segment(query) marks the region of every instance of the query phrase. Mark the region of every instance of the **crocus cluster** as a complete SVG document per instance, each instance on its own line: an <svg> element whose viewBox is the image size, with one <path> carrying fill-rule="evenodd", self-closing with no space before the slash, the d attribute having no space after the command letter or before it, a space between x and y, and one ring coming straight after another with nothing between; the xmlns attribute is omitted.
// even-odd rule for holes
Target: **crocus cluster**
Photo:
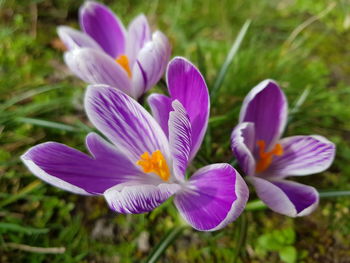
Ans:
<svg viewBox="0 0 350 263"><path fill-rule="evenodd" d="M168 63L170 56L170 46L166 37L159 30L152 35L146 17L141 15L134 19L126 30L117 17L104 5L89 1L81 7L79 15L82 32L63 26L58 28L58 33L68 50L64 57L69 68L79 77L90 84L85 94L84 106L87 116L99 133L89 133L86 138L87 154L57 142L46 142L31 148L20 158L33 174L50 184L75 194L104 196L110 208L118 213L129 214L150 212L172 196L175 205L185 221L194 228L201 231L214 231L222 228L236 219L244 210L249 194L247 185L237 170L227 163L216 163L202 167L191 176L188 175L188 167L195 157L201 145L207 129L210 110L210 98L205 80L197 68L185 58L176 57ZM281 138L287 122L287 101L283 92L274 81L266 80L251 90L242 104L239 123L234 129L231 136L232 151L247 179L255 188L258 196L274 211L292 217L307 215L314 210L318 203L318 194L315 188L287 180L287 176L298 176L322 172L331 165L335 154L335 145L319 135ZM165 70L169 95L152 94L147 98L152 115L136 100L159 81Z"/></svg>

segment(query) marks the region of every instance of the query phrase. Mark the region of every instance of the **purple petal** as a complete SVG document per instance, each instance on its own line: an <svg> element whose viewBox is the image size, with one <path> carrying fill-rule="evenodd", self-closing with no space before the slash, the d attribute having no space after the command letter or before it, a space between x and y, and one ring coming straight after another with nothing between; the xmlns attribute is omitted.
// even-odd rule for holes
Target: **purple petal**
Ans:
<svg viewBox="0 0 350 263"><path fill-rule="evenodd" d="M133 65L137 57L140 50L144 47L147 42L151 41L152 37L151 30L146 17L144 17L146 16L142 14L138 16L129 24L127 37L126 54L129 60L130 65Z"/></svg>
<svg viewBox="0 0 350 263"><path fill-rule="evenodd" d="M125 185L119 185L115 187L108 189L104 194L105 197L111 209L119 213L128 214L135 214L148 212L152 210L160 205L181 188L178 184L169 184L149 185L139 184L133 185L127 184Z"/></svg>
<svg viewBox="0 0 350 263"><path fill-rule="evenodd" d="M283 92L275 82L271 80L265 80L252 89L246 97L243 104L240 114L240 122L250 122L254 123L255 127L256 140L263 140L266 144L266 150L270 150L270 148L274 146L276 142L280 137L284 130L287 118L287 101Z"/></svg>
<svg viewBox="0 0 350 263"><path fill-rule="evenodd" d="M97 42L88 35L80 31L79 31L67 26L60 26L57 28L57 32L60 38L67 48L69 50L76 49L74 48L86 47L99 50L102 51L102 49Z"/></svg>
<svg viewBox="0 0 350 263"><path fill-rule="evenodd" d="M169 114L171 110L172 112L171 100L170 98L164 95L160 94L151 94L148 98L148 103L151 109L153 117L155 118L163 130L167 137L168 137L169 134L168 127Z"/></svg>
<svg viewBox="0 0 350 263"><path fill-rule="evenodd" d="M116 58L120 55L125 53L125 47L126 31L123 25L115 14L107 7L99 3L92 1L86 1L79 11L79 15L80 25L83 31L92 37L105 51L108 54L113 58Z"/></svg>
<svg viewBox="0 0 350 263"><path fill-rule="evenodd" d="M65 56L65 61L69 68L80 78L86 82L92 84L105 84L119 89L129 95L131 95L131 82L125 70L116 62L104 53L97 50L86 48L82 48L80 49L76 49L66 53Z"/></svg>
<svg viewBox="0 0 350 263"><path fill-rule="evenodd" d="M92 85L88 87L85 97L85 109L90 120L94 125L98 129L113 143L116 145L119 150L127 155L132 162L138 161L143 153L148 152L151 154L157 150L160 150L168 162L170 159L170 154L168 140L156 121L153 118L143 107L130 97L114 88L102 85Z"/></svg>
<svg viewBox="0 0 350 263"><path fill-rule="evenodd" d="M172 100L178 99L186 110L190 118L192 130L192 143L190 157L191 161L196 154L201 144L204 137L208 122L210 104L208 90L204 78L196 67L190 62L184 58L176 57L169 63L166 75L167 75L167 80L169 92Z"/></svg>
<svg viewBox="0 0 350 263"><path fill-rule="evenodd" d="M255 139L255 133L254 124L245 122L237 125L233 131L231 135L231 148L234 155L237 159L239 165L246 175L254 175L255 173L256 165L255 160L253 154Z"/></svg>
<svg viewBox="0 0 350 263"><path fill-rule="evenodd" d="M189 117L186 112L181 103L177 100L172 102L172 106L174 110L170 112L169 123L169 142L173 160L173 164L175 175L179 180L184 179L189 158L191 142L191 136L192 132Z"/></svg>
<svg viewBox="0 0 350 263"><path fill-rule="evenodd" d="M307 215L314 211L318 205L319 197L317 190L313 187L294 182L283 180L279 180L269 181L258 177L250 176L252 177L247 177L249 181L251 181L254 186L259 197L269 208L278 213L292 217L296 217L303 216Z"/></svg>
<svg viewBox="0 0 350 263"><path fill-rule="evenodd" d="M79 194L101 194L107 189L117 184L137 178L140 173L131 162L96 135L91 133L87 138L87 144L91 152L95 158L62 144L51 142L40 144L29 149L21 158L22 160L32 173L41 179L55 186L68 191Z"/></svg>
<svg viewBox="0 0 350 263"><path fill-rule="evenodd" d="M312 136L295 136L282 139L279 143L281 143L284 152L282 156L275 156L271 166L263 173L270 177L283 177L295 175L306 175L318 173L328 169L334 160L335 152L335 146L332 142L321 136L316 135Z"/></svg>
<svg viewBox="0 0 350 263"><path fill-rule="evenodd" d="M205 167L197 171L191 178L186 188L182 191L176 194L174 201L176 206L185 220L197 230L206 231L212 231L221 229L229 223L233 221L240 215L244 208L248 199L249 192L247 186L242 178L234 168L228 164L214 164Z"/></svg>
<svg viewBox="0 0 350 263"><path fill-rule="evenodd" d="M161 31L156 31L152 37L152 41L150 41L141 49L139 53L136 61L133 66L132 72L133 80L133 86L134 92L138 97L154 86L161 78L163 75L170 57L171 52L171 48L168 40Z"/></svg>

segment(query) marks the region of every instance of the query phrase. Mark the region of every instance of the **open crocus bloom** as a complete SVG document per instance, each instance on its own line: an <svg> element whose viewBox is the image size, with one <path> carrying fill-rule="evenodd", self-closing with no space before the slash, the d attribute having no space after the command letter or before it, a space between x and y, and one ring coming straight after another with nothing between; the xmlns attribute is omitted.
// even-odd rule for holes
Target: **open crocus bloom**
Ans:
<svg viewBox="0 0 350 263"><path fill-rule="evenodd" d="M277 84L270 80L265 80L251 90L245 99L240 114L240 122L233 131L231 137L231 146L241 168L246 174L249 181L253 184L260 199L274 211L292 217L308 215L317 207L319 199L318 192L313 187L286 180L287 176L300 176L322 172L330 166L334 158L335 152L335 145L324 137L316 135L308 136L294 136L280 139L285 128L287 119L287 101L283 92Z"/></svg>
<svg viewBox="0 0 350 263"><path fill-rule="evenodd" d="M88 117L97 129L107 137L108 142L95 133L90 133L85 140L90 155L81 152L59 143L51 142L40 144L30 149L22 156L22 160L33 174L51 184L73 193L91 195L104 195L111 209L121 213L142 213L150 211L161 204L174 194L174 203L185 220L196 229L204 231L211 231L220 229L237 218L243 210L248 198L248 189L243 179L233 167L226 163L208 165L195 172L189 180L185 180L185 174L190 158L192 144L193 132L189 115L179 100L172 101L168 125L168 138L154 118L137 102L119 90L105 85L93 85L87 88L85 99L85 106Z"/></svg>
<svg viewBox="0 0 350 263"><path fill-rule="evenodd" d="M60 26L57 33L68 49L64 56L66 64L77 76L88 83L95 84L106 84L117 88L136 99L157 83L163 74L170 57L171 49L168 41L164 34L159 31L152 33L145 15L140 15L134 19L126 30L118 18L110 9L103 5L92 1L88 1L80 8L79 17L82 32L66 26Z"/></svg>

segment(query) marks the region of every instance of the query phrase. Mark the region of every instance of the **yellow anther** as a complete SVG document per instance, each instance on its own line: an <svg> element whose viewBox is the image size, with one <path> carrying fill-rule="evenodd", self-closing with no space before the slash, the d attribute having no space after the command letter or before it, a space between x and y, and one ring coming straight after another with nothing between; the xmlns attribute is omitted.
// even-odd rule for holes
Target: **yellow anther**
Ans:
<svg viewBox="0 0 350 263"><path fill-rule="evenodd" d="M162 180L167 181L169 180L170 176L170 171L164 156L163 155L160 150L156 150L156 151L151 154L153 155L151 155L147 152L143 153L140 157L140 159L135 163L143 168L143 172L148 173L152 172L158 175Z"/></svg>
<svg viewBox="0 0 350 263"><path fill-rule="evenodd" d="M281 156L283 153L283 148L281 144L276 144L274 148L269 152L265 152L266 145L265 141L261 140L257 141L257 143L259 150L259 160L257 163L256 168L256 172L260 173L261 172L265 171L271 164L272 162L273 156Z"/></svg>
<svg viewBox="0 0 350 263"><path fill-rule="evenodd" d="M125 55L121 55L119 56L114 60L118 63L118 64L122 66L122 67L127 73L130 79L132 77L132 73L130 68L129 61L128 57Z"/></svg>

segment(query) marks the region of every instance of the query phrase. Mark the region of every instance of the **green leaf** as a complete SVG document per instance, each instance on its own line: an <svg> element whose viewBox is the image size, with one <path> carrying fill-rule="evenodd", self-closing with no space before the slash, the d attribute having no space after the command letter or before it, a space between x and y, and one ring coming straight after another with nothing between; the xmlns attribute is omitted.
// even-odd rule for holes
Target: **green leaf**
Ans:
<svg viewBox="0 0 350 263"><path fill-rule="evenodd" d="M279 251L279 255L282 261L286 263L295 263L297 259L297 250L292 246L286 246Z"/></svg>
<svg viewBox="0 0 350 263"><path fill-rule="evenodd" d="M268 233L259 237L257 243L258 241L258 246L267 251L278 251L283 248L284 244L280 242L275 237L273 233Z"/></svg>

